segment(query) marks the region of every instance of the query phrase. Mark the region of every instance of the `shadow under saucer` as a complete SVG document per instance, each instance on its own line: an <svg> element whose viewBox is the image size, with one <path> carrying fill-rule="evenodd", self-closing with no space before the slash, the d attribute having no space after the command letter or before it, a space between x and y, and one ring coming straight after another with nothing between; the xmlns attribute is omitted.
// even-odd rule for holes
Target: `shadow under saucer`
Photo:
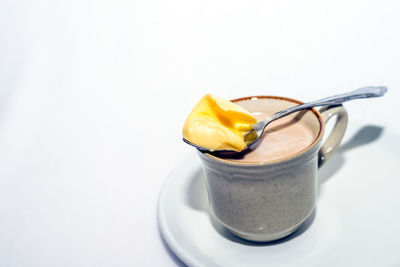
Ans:
<svg viewBox="0 0 400 267"><path fill-rule="evenodd" d="M164 247L168 254L177 266L182 267L186 267L187 265L176 256L174 252L170 249L161 233L159 229L159 235L161 239L163 247Z"/></svg>

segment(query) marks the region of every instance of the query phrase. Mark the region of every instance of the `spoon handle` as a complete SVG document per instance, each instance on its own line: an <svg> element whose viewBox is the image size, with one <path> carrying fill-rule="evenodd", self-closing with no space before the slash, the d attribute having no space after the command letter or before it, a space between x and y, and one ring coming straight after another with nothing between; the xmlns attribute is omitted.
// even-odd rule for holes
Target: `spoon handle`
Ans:
<svg viewBox="0 0 400 267"><path fill-rule="evenodd" d="M305 109L318 106L333 105L337 105L350 100L364 98L379 97L384 95L387 91L387 87L374 87L365 87L351 91L351 92L341 94L328 97L318 100L295 106L294 106L282 111L280 111L271 116L270 121L272 121L288 115L295 112Z"/></svg>

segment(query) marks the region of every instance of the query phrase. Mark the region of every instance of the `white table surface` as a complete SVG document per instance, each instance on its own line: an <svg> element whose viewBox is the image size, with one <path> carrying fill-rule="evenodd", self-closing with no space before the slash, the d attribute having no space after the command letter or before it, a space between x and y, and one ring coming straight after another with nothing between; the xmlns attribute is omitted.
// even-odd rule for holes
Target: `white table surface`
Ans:
<svg viewBox="0 0 400 267"><path fill-rule="evenodd" d="M177 162L192 150L181 141L181 127L189 111L202 96L209 92L228 99L251 95L283 95L307 101L369 85L387 85L390 91L384 98L346 103L351 123L378 125L400 134L400 15L400 3L396 1L315 1L192 1L188 0L112 1L7 1L0 2L0 266L175 266L180 264L162 243L157 226L156 211L158 195L164 180Z"/></svg>

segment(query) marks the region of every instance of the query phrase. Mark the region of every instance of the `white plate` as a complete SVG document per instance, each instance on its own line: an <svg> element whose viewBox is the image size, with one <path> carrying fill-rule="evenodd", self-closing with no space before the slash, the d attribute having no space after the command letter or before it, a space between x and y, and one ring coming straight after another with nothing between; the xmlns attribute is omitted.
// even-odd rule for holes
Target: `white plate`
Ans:
<svg viewBox="0 0 400 267"><path fill-rule="evenodd" d="M182 261L191 266L372 266L400 266L400 136L394 134L387 129L374 126L349 128L341 147L325 166L319 170L320 188L317 209L313 216L294 234L280 241L260 244L248 242L236 237L212 220L208 214L208 203L207 194L201 171L200 163L195 152L187 157L178 165L167 179L160 195L158 211L159 227L164 238L172 250Z"/></svg>

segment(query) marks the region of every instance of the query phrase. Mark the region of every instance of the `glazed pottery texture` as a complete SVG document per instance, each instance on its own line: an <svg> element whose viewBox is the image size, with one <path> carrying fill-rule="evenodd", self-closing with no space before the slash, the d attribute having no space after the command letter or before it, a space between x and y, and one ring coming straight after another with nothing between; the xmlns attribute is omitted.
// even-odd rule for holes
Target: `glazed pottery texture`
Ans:
<svg viewBox="0 0 400 267"><path fill-rule="evenodd" d="M220 158L207 153L198 152L203 164L203 170L208 192L210 204L210 214L229 230L233 233L245 239L255 241L273 241L284 237L295 231L310 215L316 206L317 190L317 181L318 167L328 159L338 146L344 134L347 124L347 113L342 106L322 108L320 113L313 109L297 114L292 114L294 120L300 120L307 125L315 137L314 141L308 146L294 154L269 162L254 162L238 161ZM272 113L297 104L302 103L293 99L278 97L251 97L239 99L234 101L252 113L257 112L268 112ZM322 142L325 122L337 114L336 123L331 133L323 145Z"/></svg>

